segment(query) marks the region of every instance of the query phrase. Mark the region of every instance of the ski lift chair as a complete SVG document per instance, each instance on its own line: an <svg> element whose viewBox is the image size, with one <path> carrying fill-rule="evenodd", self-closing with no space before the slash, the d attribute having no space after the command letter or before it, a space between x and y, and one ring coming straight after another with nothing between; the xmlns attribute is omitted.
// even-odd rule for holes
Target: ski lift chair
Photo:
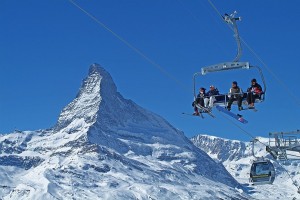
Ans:
<svg viewBox="0 0 300 200"><path fill-rule="evenodd" d="M238 49L237 54L235 58L232 62L225 62L201 68L201 72L199 72L195 73L193 77L194 89L194 99L196 99L196 77L200 75L205 75L208 73L225 71L226 70L248 69L257 68L260 74L262 82L264 87L260 97L255 100L255 103L260 103L264 101L265 100L266 86L266 85L262 71L259 67L255 66L250 66L249 62L239 62L239 60L242 54L242 50L241 45L239 34L237 27L236 21L240 21L242 19L239 17L235 17L236 13L237 14L236 10L233 14L229 15L227 14L223 17L225 22L232 26ZM228 98L227 94L222 94L224 95L219 95L215 96L217 100L213 103L216 105L220 105L227 106ZM247 104L247 93L244 93L243 98L243 104ZM236 100L235 102L234 100L233 104L237 104Z"/></svg>

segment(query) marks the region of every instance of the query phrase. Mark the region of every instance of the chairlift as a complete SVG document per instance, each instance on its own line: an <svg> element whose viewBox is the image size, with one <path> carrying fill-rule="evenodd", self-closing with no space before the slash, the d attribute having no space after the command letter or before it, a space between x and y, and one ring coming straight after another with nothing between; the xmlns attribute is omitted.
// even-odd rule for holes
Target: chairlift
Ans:
<svg viewBox="0 0 300 200"><path fill-rule="evenodd" d="M263 90L259 97L260 98L255 99L255 103L260 103L264 101L265 99L266 88L266 84L264 78L261 68L257 66L253 66L248 62L239 62L239 60L242 54L242 51L240 39L237 27L236 21L240 21L242 19L239 17L235 17L236 13L237 14L236 10L233 14L229 15L227 14L223 17L225 22L232 26L234 33L234 37L235 37L238 48L237 54L235 58L232 62L225 62L205 67L201 68L201 72L197 72L193 75L194 91L194 99L198 98L197 97L196 81L196 77L200 76L201 75L205 75L209 73L218 72L241 69L257 69L260 75L263 85ZM225 106L227 106L227 103L229 99L226 93L221 95L216 95L214 105ZM244 93L242 102L243 104L247 104L247 93ZM233 104L237 104L236 100Z"/></svg>

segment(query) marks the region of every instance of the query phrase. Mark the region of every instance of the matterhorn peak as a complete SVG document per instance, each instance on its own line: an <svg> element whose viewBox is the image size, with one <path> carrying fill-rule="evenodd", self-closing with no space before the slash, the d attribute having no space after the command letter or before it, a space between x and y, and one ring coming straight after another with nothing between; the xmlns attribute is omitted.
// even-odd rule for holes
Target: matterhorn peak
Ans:
<svg viewBox="0 0 300 200"><path fill-rule="evenodd" d="M88 75L87 80L90 77L98 76L101 77L101 82L102 88L108 88L108 90L114 93L118 92L117 91L117 88L110 74L102 67L99 64L95 63L90 66ZM81 88L85 87L84 86L83 84ZM100 93L100 90L99 91ZM102 91L103 93L103 90Z"/></svg>
<svg viewBox="0 0 300 200"><path fill-rule="evenodd" d="M107 73L105 69L102 67L101 66L101 65L97 63L94 63L90 66L89 71L88 75L89 73L89 75L96 74L102 74Z"/></svg>
<svg viewBox="0 0 300 200"><path fill-rule="evenodd" d="M116 86L113 81L112 78L108 72L98 64L95 63L90 66L88 75L83 81L76 98L63 109L59 117L56 127L60 129L65 127L75 120L82 120L86 123L90 125L94 123L97 117L97 111L98 113L100 103L105 97L114 96L117 91Z"/></svg>
<svg viewBox="0 0 300 200"><path fill-rule="evenodd" d="M95 63L91 65L89 69L89 75L95 73L102 73L99 71L104 70L100 65L101 64Z"/></svg>

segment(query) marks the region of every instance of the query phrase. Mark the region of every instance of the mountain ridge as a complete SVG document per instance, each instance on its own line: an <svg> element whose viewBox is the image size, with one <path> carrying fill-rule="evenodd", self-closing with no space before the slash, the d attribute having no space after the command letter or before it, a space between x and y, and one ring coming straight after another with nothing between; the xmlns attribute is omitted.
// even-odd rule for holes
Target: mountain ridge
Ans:
<svg viewBox="0 0 300 200"><path fill-rule="evenodd" d="M199 134L191 138L191 141L199 148L206 152L212 158L224 166L231 175L241 184L245 187L245 191L253 198L258 199L291 199L293 200L300 199L300 194L298 194L297 187L293 184L299 184L296 180L300 180L299 168L300 164L299 160L289 161L282 163L276 160L273 160L272 156L267 153L265 149L267 144L268 146L269 138L257 137L260 142L255 144L254 153L256 157L263 157L270 160L273 164L276 170L275 171L276 177L274 183L270 185L252 185L249 183L250 169L252 163L255 159L252 153L252 146L251 142L244 142L236 140L232 140L204 134Z"/></svg>

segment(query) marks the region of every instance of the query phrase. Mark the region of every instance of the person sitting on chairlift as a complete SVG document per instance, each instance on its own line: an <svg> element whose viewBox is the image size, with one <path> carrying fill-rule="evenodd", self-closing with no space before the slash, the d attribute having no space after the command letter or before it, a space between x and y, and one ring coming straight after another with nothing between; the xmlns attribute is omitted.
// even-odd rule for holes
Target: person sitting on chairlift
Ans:
<svg viewBox="0 0 300 200"><path fill-rule="evenodd" d="M205 107L209 109L210 110L212 109L213 105L216 100L216 97L214 96L219 95L219 92L217 88L216 89L214 85L212 85L211 84L210 89L206 94L207 97L204 99L204 103Z"/></svg>
<svg viewBox="0 0 300 200"><path fill-rule="evenodd" d="M243 93L242 89L238 86L236 81L233 81L232 83L232 87L230 89L228 96L229 98L227 108L230 112L231 108L232 102L236 100L238 105L238 110L241 111L243 109L242 104Z"/></svg>
<svg viewBox="0 0 300 200"><path fill-rule="evenodd" d="M196 99L193 103L192 106L194 107L194 111L193 115L199 115L199 112L197 106L196 108L196 104L198 104L203 107L204 107L204 99L206 95L205 91L206 89L202 87L199 90L199 94L198 94Z"/></svg>
<svg viewBox="0 0 300 200"><path fill-rule="evenodd" d="M252 79L251 81L251 85L247 90L247 100L249 108L249 109L253 109L254 107L255 100L256 98L260 98L262 91L262 87L257 83L256 79Z"/></svg>

